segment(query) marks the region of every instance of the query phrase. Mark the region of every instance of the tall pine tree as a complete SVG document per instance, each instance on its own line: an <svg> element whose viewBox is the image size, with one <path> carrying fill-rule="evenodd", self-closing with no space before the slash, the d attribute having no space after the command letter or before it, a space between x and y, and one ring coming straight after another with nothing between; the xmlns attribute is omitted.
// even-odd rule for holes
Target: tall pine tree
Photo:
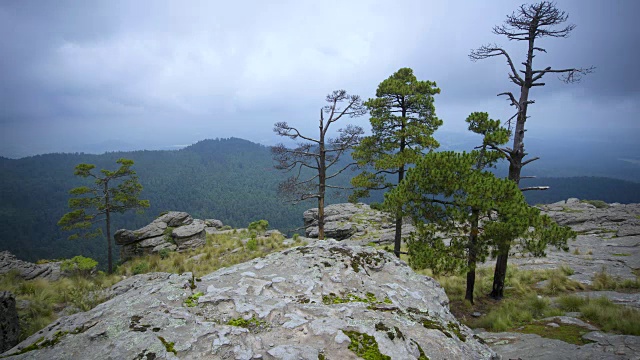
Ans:
<svg viewBox="0 0 640 360"><path fill-rule="evenodd" d="M443 122L435 116L434 95L441 93L435 82L418 80L410 68L401 68L391 76L379 84L376 93L376 98L370 99L364 104L370 112L371 117L372 135L365 137L352 153L352 157L364 171L351 180L352 185L357 189L351 197L352 202L369 195L369 190L392 188L403 180L407 166L416 163L425 151L436 148L440 145L432 136L434 132ZM402 223L402 215L396 210L396 223L394 245L394 252L399 258L400 254Z"/></svg>

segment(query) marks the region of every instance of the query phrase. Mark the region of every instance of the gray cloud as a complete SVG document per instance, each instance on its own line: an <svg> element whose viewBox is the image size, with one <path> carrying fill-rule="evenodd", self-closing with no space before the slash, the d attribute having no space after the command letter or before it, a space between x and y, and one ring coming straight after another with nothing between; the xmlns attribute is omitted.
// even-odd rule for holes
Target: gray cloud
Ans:
<svg viewBox="0 0 640 360"><path fill-rule="evenodd" d="M374 95L377 84L402 66L412 67L420 79L436 80L443 93L437 96L437 111L449 129L463 130L465 117L470 111L487 110L495 117L506 118L512 112L507 102L494 94L515 88L508 82L506 65L501 58L472 63L467 56L471 49L490 42L503 43L516 57L524 52L522 44L510 44L491 33L492 26L500 23L515 7L512 1L477 2L461 1L438 3L415 0L396 4L365 0L352 2L329 1L321 2L293 1L219 3L207 1L184 3L175 1L3 2L0 6L0 54L0 141L0 154L18 146L32 152L65 150L63 145L92 143L115 139L155 146L188 143L209 137L236 136L264 142L273 142L272 123L283 120L298 124L306 131L315 131L316 116L326 94L340 87L366 98ZM597 72L576 85L564 85L550 77L547 87L532 92L537 102L532 108L536 126L551 130L557 125L594 127L609 126L601 117L616 118L616 126L638 132L638 70L631 61L638 57L634 43L640 35L632 19L640 4L618 1L607 2L569 0L557 2L578 26L570 38L542 42L550 53L535 60L553 66L597 66ZM357 121L366 126L365 117Z"/></svg>

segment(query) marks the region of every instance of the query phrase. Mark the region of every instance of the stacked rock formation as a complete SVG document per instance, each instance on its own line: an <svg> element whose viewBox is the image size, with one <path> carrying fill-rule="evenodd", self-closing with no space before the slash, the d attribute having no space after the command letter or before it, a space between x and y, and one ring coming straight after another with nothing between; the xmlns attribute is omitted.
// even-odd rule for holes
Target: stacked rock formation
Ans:
<svg viewBox="0 0 640 360"><path fill-rule="evenodd" d="M157 253L165 249L172 251L181 251L202 246L206 243L206 228L220 228L223 226L221 221L212 219L207 220L193 219L188 213L172 211L162 215L149 224L142 228L137 230L120 229L113 235L117 244L122 246L120 256L121 260L125 261L134 257L148 254Z"/></svg>

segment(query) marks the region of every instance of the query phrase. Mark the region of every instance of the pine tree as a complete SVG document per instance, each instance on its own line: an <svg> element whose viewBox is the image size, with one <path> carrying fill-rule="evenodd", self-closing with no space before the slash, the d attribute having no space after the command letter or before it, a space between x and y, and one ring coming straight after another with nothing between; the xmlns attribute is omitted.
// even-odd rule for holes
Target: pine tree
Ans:
<svg viewBox="0 0 640 360"><path fill-rule="evenodd" d="M139 200L139 195L142 189L135 172L129 168L134 164L133 160L122 158L116 161L121 166L115 171L101 169L102 177L91 172L96 166L92 164L80 164L75 167L74 175L85 178L90 177L95 179L95 187L84 186L73 188L69 193L74 196L69 200L69 207L73 210L63 216L57 224L65 230L83 230L83 237L94 237L103 233L100 227L90 231L94 224L105 221L106 233L108 248L108 272L113 273L111 230L111 213L123 213L129 210L136 209L140 210L150 206L149 200ZM75 239L81 236L77 233L70 236L69 239Z"/></svg>
<svg viewBox="0 0 640 360"><path fill-rule="evenodd" d="M500 179L484 169L493 165L502 155L498 152L487 149L487 144L491 142L503 143L508 140L509 132L500 126L499 121L489 119L487 113L472 113L467 120L470 130L484 135L483 144L478 150L460 153L449 151L428 153L418 161L415 167L408 170L406 178L393 190L385 196L385 205L391 208L402 207L403 214L411 216L418 230L408 242L409 247L410 265L415 268L431 268L435 273L467 271L467 283L465 299L473 303L476 263L485 261L488 256L509 248L514 240L519 239L523 250L537 256L544 256L544 250L549 244L566 249L566 241L575 234L568 228L559 226L545 215L541 215L538 209L529 206L515 183L507 179Z"/></svg>
<svg viewBox="0 0 640 360"><path fill-rule="evenodd" d="M371 115L372 135L365 137L352 153L352 157L364 171L351 180L352 185L357 189L350 198L351 202L369 196L369 190L378 189L390 189L403 180L408 165L415 164L425 151L436 148L440 145L432 136L435 131L443 122L435 116L434 95L441 93L434 81L418 81L411 68L402 68L378 85L376 97L364 103ZM400 254L402 223L402 215L395 210L396 216L396 224L394 244L394 252L399 258ZM396 182L392 181L389 176L397 175Z"/></svg>
<svg viewBox="0 0 640 360"><path fill-rule="evenodd" d="M541 80L547 74L560 74L562 82L571 83L580 81L581 76L592 72L594 68L574 68L554 69L550 66L536 69L533 64L536 52L546 53L545 49L536 44L536 40L546 37L559 38L566 38L575 27L572 23L562 28L555 28L568 20L568 15L563 11L558 10L554 3L549 1L542 1L532 5L522 4L517 11L508 16L504 24L493 28L494 34L506 36L509 40L523 41L528 44L523 70L517 70L512 58L507 51L495 44L485 45L471 52L469 56L473 61L504 56L510 69L509 78L519 89L519 96L518 100L511 92L502 92L499 96L505 95L517 111L507 123L511 129L511 120L516 119L515 131L513 135L513 144L511 148L503 147L496 149L502 152L509 162L509 179L519 184L521 177L521 171L524 166L538 159L537 157L524 160L527 155L524 147L525 123L528 118L527 114L528 106L535 102L529 99L531 88L546 85ZM496 261L492 298L502 299L508 259L508 250L504 253L499 255ZM525 188L521 190L544 190L548 188L543 186Z"/></svg>

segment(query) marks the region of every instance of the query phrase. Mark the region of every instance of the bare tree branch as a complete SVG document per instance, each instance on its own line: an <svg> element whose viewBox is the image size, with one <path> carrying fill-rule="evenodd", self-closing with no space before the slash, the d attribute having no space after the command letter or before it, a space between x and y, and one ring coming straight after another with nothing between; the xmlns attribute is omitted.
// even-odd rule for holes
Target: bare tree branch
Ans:
<svg viewBox="0 0 640 360"><path fill-rule="evenodd" d="M551 187L547 186L533 186L535 187L530 187L520 188L520 190L524 192L525 191L529 191L538 190L542 191L543 190L547 190Z"/></svg>

